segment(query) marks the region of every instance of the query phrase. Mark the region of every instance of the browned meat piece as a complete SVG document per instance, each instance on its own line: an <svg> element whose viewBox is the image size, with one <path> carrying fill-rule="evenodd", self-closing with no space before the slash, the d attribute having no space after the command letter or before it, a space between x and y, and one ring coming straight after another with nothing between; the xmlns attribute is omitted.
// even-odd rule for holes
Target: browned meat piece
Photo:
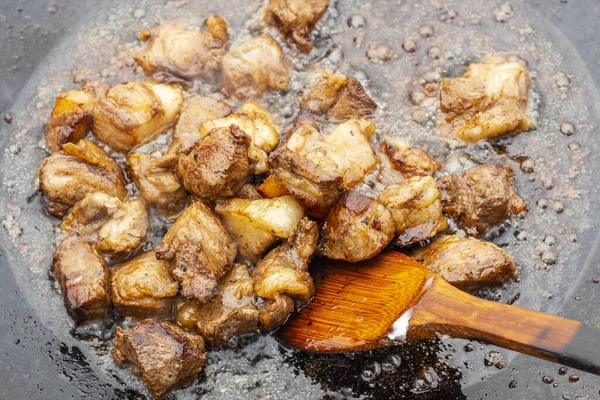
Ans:
<svg viewBox="0 0 600 400"><path fill-rule="evenodd" d="M471 64L465 74L461 77L441 80L440 105L442 112L448 113L446 120L452 124L454 134L461 139L472 142L495 137L511 132L516 132L528 129L534 123L526 115L531 80L527 69L519 63L505 63L501 64Z"/></svg>
<svg viewBox="0 0 600 400"><path fill-rule="evenodd" d="M193 79L197 78L212 79L216 76L219 65L219 61L225 53L224 45L228 42L227 25L222 17L209 16L206 21L208 32L200 29L193 30L178 22L170 21L159 26L140 32L140 39L147 44L144 49L133 54L134 58L143 69L146 75L152 75L158 72L162 72L185 79Z"/></svg>
<svg viewBox="0 0 600 400"><path fill-rule="evenodd" d="M257 190L257 188L253 185L249 183L245 184L244 184L236 194L236 197L247 200L256 200L263 199L263 198Z"/></svg>
<svg viewBox="0 0 600 400"><path fill-rule="evenodd" d="M106 152L92 142L82 139L77 144L67 143L63 146L63 150L55 153L44 160L41 165L39 173L40 189L45 197L45 209L52 215L58 218L63 217L73 205L80 201L88 194L99 191L122 200L128 195L125 186L125 180L122 170Z"/></svg>
<svg viewBox="0 0 600 400"><path fill-rule="evenodd" d="M253 264L257 262L264 252L280 238L287 239L295 233L298 224L304 215L304 208L291 196L285 196L273 199L267 199L247 200L239 198L218 201L215 210L227 230L238 243L238 251L241 258Z"/></svg>
<svg viewBox="0 0 600 400"><path fill-rule="evenodd" d="M210 120L224 118L232 112L231 108L224 103L209 96L194 94L185 100L182 107L176 124L173 133L173 138L168 150L168 154L177 154L181 153L188 154L191 150L202 138L200 131L202 124Z"/></svg>
<svg viewBox="0 0 600 400"><path fill-rule="evenodd" d="M202 200L214 200L218 197L229 197L234 195L236 191L240 189L248 176L250 165L247 153L251 143L251 138L234 124L227 127L213 129L201 142L199 142L188 155L182 155L179 159L178 172L186 189Z"/></svg>
<svg viewBox="0 0 600 400"><path fill-rule="evenodd" d="M146 202L155 206L161 212L168 214L173 214L182 210L185 206L187 202L188 193L180 182L176 173L178 162L177 156L172 154L168 154L160 158L148 154L138 153L128 155L127 164L127 168L129 173L139 190L142 197Z"/></svg>
<svg viewBox="0 0 600 400"><path fill-rule="evenodd" d="M316 24L322 17L328 8L329 0L270 0L264 14L264 19L267 24L275 27L284 35L290 37L298 46L303 53L307 53L311 51L313 46L310 36L311 32Z"/></svg>
<svg viewBox="0 0 600 400"><path fill-rule="evenodd" d="M390 160L394 168L399 171L407 178L415 176L433 176L435 172L439 170L440 165L430 157L428 153L421 149L408 146L397 139L389 138L380 144L380 149Z"/></svg>
<svg viewBox="0 0 600 400"><path fill-rule="evenodd" d="M260 97L266 90L283 90L287 87L290 76L289 66L281 47L269 36L263 36L253 39L232 50L222 58L220 69L222 84L228 94L241 98Z"/></svg>
<svg viewBox="0 0 600 400"><path fill-rule="evenodd" d="M447 228L447 220L442 214L441 194L431 176L410 178L405 184L387 187L379 196L378 200L391 211L395 224L397 237L395 243L399 246L405 246L433 237Z"/></svg>
<svg viewBox="0 0 600 400"><path fill-rule="evenodd" d="M140 318L153 317L169 317L171 313L172 301L179 291L179 286L170 275L170 269L167 262L157 260L154 251L149 251L112 268L111 285L111 295L113 304L122 315Z"/></svg>
<svg viewBox="0 0 600 400"><path fill-rule="evenodd" d="M472 238L466 238L454 235L440 237L425 247L419 249L413 253L413 257L438 274L450 283L464 290L470 290L485 286L502 284L508 280L517 280L518 272L514 261L505 251L491 243Z"/></svg>
<svg viewBox="0 0 600 400"><path fill-rule="evenodd" d="M198 309L196 326L199 332L211 345L216 347L226 344L236 335L242 335L258 331L258 311L255 305L253 283L246 266L237 263L228 273L219 280L219 295Z"/></svg>
<svg viewBox="0 0 600 400"><path fill-rule="evenodd" d="M323 218L334 203L340 192L343 178L338 172L320 167L319 165L284 147L281 147L269 156L269 165L272 173L271 178L278 187L287 194L291 195L302 204L310 215L316 218Z"/></svg>
<svg viewBox="0 0 600 400"><path fill-rule="evenodd" d="M194 202L179 216L155 249L157 259L170 262L173 277L181 284L181 293L184 297L205 303L217 295L217 280L223 276L232 267L236 254L236 245L217 217L207 206L200 202Z"/></svg>
<svg viewBox="0 0 600 400"><path fill-rule="evenodd" d="M356 78L337 73L325 72L320 79L311 90L309 94L302 99L302 108L310 110L317 115L326 114L328 119L334 121L341 121L353 118L363 118L371 116L377 109L377 105L365 91L362 85Z"/></svg>
<svg viewBox="0 0 600 400"><path fill-rule="evenodd" d="M72 233L63 240L55 251L52 267L52 272L60 286L67 310L77 323L85 322L108 318L110 305L109 288L109 269L103 258L87 243L76 233Z"/></svg>
<svg viewBox="0 0 600 400"><path fill-rule="evenodd" d="M314 294L315 290L314 283L308 271L309 262L317 247L318 235L318 226L307 218L303 218L298 225L297 231L287 242L280 245L267 254L259 263L251 274L254 284L254 289L257 295L267 300L259 306L260 320L266 324L262 326L266 330L273 329L283 323L289 313L283 313L289 309L289 301L281 297L292 298L297 306L300 307L308 303Z"/></svg>
<svg viewBox="0 0 600 400"><path fill-rule="evenodd" d="M112 87L106 92L106 97L97 101L94 107L93 116L94 120L92 129L97 138L115 150L123 152L127 152L140 145L150 142L170 128L174 124L184 100L182 89L176 86L155 83L150 81L121 84Z"/></svg>
<svg viewBox="0 0 600 400"><path fill-rule="evenodd" d="M510 167L499 163L481 165L443 177L437 182L442 194L444 212L455 220L459 226L472 236L479 236L485 233L488 228L502 224L511 216L517 215L527 209L527 205L518 195L514 186L513 171Z"/></svg>
<svg viewBox="0 0 600 400"><path fill-rule="evenodd" d="M120 208L98 232L98 239L96 243L96 247L100 252L110 255L132 251L136 249L145 238L148 230L148 212L142 200L129 200Z"/></svg>
<svg viewBox="0 0 600 400"><path fill-rule="evenodd" d="M259 185L256 189L261 196L265 198L272 198L284 196L288 194L287 190L283 185L279 183L277 179L274 175L270 175L265 179L263 183Z"/></svg>
<svg viewBox="0 0 600 400"><path fill-rule="evenodd" d="M344 260L356 262L372 258L378 254L394 239L395 227L391 212L387 208L370 197L357 191L349 191L339 198L327 216L321 230L321 241L319 247L319 255L333 259Z"/></svg>
<svg viewBox="0 0 600 400"><path fill-rule="evenodd" d="M143 378L148 389L157 400L169 391L190 384L204 367L206 360L204 342L201 336L195 335L176 325L167 321L149 321L125 330L117 326L114 348L112 354L117 364L131 363L133 374Z"/></svg>
<svg viewBox="0 0 600 400"><path fill-rule="evenodd" d="M276 147L279 141L279 130L277 125L269 112L256 101L251 101L243 104L239 112L220 119L213 119L202 124L199 130L202 137L206 136L209 132L216 128L224 127L228 127L233 124L238 126L241 130L252 138L252 143L248 152L248 156L253 165L254 174L261 174L267 171L266 161L269 153Z"/></svg>
<svg viewBox="0 0 600 400"><path fill-rule="evenodd" d="M68 232L75 231L84 236L91 235L99 231L123 205L123 202L117 198L106 194L102 192L96 192L86 196L85 198L74 205L64 219L60 226L61 229Z"/></svg>

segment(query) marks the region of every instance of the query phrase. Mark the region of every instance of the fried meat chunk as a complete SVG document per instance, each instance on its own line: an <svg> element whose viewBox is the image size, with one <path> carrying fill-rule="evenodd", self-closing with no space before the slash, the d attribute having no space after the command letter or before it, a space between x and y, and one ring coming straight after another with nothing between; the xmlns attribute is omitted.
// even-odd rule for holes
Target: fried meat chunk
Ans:
<svg viewBox="0 0 600 400"><path fill-rule="evenodd" d="M299 223L296 232L287 242L280 245L268 253L258 264L251 274L256 294L266 300L259 307L259 317L262 327L266 330L271 330L281 325L289 315L290 299L299 307L307 304L315 293L314 283L308 271L308 266L311 258L317 247L318 237L318 228L317 224L304 217Z"/></svg>
<svg viewBox="0 0 600 400"><path fill-rule="evenodd" d="M178 172L186 189L201 199L211 201L219 197L231 197L244 184L249 173L250 165L248 154L251 142L251 138L234 124L229 126L214 129L196 145L188 155L181 155L179 159Z"/></svg>
<svg viewBox="0 0 600 400"><path fill-rule="evenodd" d="M81 200L88 194L99 191L122 200L128 195L125 186L125 178L122 171L115 161L101 148L88 140L82 139L77 144L65 143L62 151L57 152L48 157L42 162L39 172L39 185L45 199L44 206L47 212L58 218L63 217L71 207Z"/></svg>
<svg viewBox="0 0 600 400"><path fill-rule="evenodd" d="M179 290L179 284L171 277L168 263L156 259L154 251L149 251L123 263L117 265L112 268L111 279L111 291L112 303L122 315L139 318L156 317L170 317L173 301Z"/></svg>
<svg viewBox="0 0 600 400"><path fill-rule="evenodd" d="M391 211L395 225L396 236L395 243L399 246L405 246L433 237L447 228L447 220L442 214L442 208L441 195L433 178L429 176L411 178L405 184L394 186L389 186L380 193L378 200Z"/></svg>
<svg viewBox="0 0 600 400"><path fill-rule="evenodd" d="M498 163L481 165L443 177L437 182L442 194L444 212L455 220L459 226L472 236L481 236L490 228L504 223L507 218L519 214L527 209L527 205L517 193L514 185L513 170L508 166Z"/></svg>
<svg viewBox="0 0 600 400"><path fill-rule="evenodd" d="M231 269L236 255L236 245L217 217L207 206L200 202L194 202L186 208L167 232L160 243L155 249L157 259L168 261L171 267L173 277L180 283L182 296L205 303L217 295L217 280Z"/></svg>
<svg viewBox="0 0 600 400"><path fill-rule="evenodd" d="M68 312L77 323L106 319L109 315L110 302L109 289L109 269L103 258L86 242L77 233L72 233L64 239L56 249L52 265L52 272L61 289L65 304Z"/></svg>
<svg viewBox="0 0 600 400"><path fill-rule="evenodd" d="M142 200L130 200L123 203L123 206L117 210L98 232L98 239L95 246L98 250L104 254L111 255L132 251L136 249L146 237L149 224L147 210Z"/></svg>
<svg viewBox="0 0 600 400"><path fill-rule="evenodd" d="M251 101L243 104L238 113L235 113L221 119L215 119L208 121L201 125L200 129L200 133L202 137L206 136L211 130L221 127L227 127L233 124L237 126L252 138L252 142L248 154L248 156L253 165L253 170L255 174L260 174L267 171L266 161L269 153L276 147L279 142L279 129L269 112L256 101Z"/></svg>
<svg viewBox="0 0 600 400"><path fill-rule="evenodd" d="M182 89L176 86L163 84L158 84L150 81L114 85L108 90L105 97L97 101L94 107L93 116L94 120L92 129L95 136L115 150L122 152L127 152L140 145L145 144L153 140L170 128L174 124L184 100Z"/></svg>
<svg viewBox="0 0 600 400"><path fill-rule="evenodd" d="M302 99L302 108L309 110L316 115L326 114L328 120L335 121L342 121L354 118L365 118L371 116L377 109L377 105L366 92L361 84L356 78L337 73L333 73L326 71L312 88L309 94Z"/></svg>
<svg viewBox="0 0 600 400"><path fill-rule="evenodd" d="M174 214L182 210L186 206L188 194L179 180L176 172L178 164L178 157L172 154L168 154L160 158L154 156L149 154L139 153L129 154L127 161L127 167L129 174L132 178L140 192L141 197L149 204L153 205L161 212L167 214Z"/></svg>
<svg viewBox="0 0 600 400"><path fill-rule="evenodd" d="M446 78L441 80L441 88L439 94L441 111L448 114L446 120L451 122L454 134L461 139L470 142L496 137L507 133L527 130L534 123L526 116L531 79L526 68L518 62L498 64L471 64L463 76L455 78Z"/></svg>
<svg viewBox="0 0 600 400"><path fill-rule="evenodd" d="M466 238L456 235L451 235L438 238L426 246L415 251L412 256L450 283L464 290L471 290L487 286L502 284L509 280L516 280L518 276L516 264L510 256L502 249L492 243L483 241L473 238Z"/></svg>
<svg viewBox="0 0 600 400"><path fill-rule="evenodd" d="M73 206L59 227L64 231L70 232L75 231L84 237L98 232L112 217L123 205L123 202L117 198L102 192L95 192L88 195Z"/></svg>
<svg viewBox="0 0 600 400"><path fill-rule="evenodd" d="M241 258L251 263L255 264L264 252L279 239L287 239L295 233L298 224L304 215L304 208L291 196L284 196L279 198L249 200L237 198L218 201L215 210L227 230L238 243L238 253Z"/></svg>
<svg viewBox="0 0 600 400"><path fill-rule="evenodd" d="M265 92L269 90L281 90L286 89L290 78L290 72L287 60L281 48L274 39L269 36L260 36L249 41L232 50L222 58L220 69L222 84L228 94L241 99L261 96Z"/></svg>
<svg viewBox="0 0 600 400"><path fill-rule="evenodd" d="M415 176L433 176L440 168L440 164L433 160L426 151L415 147L411 147L399 140L394 138L388 138L380 144L380 151L387 156L392 164L394 169L400 171L404 177L409 178Z"/></svg>
<svg viewBox="0 0 600 400"><path fill-rule="evenodd" d="M329 4L329 0L270 0L264 14L264 19L267 24L276 28L284 35L292 39L304 54L312 51L313 45L310 35L314 27L326 12Z"/></svg>
<svg viewBox="0 0 600 400"><path fill-rule="evenodd" d="M207 31L199 29L190 29L181 23L169 21L159 26L140 32L140 40L146 43L145 48L133 54L134 59L143 69L146 75L153 75L160 71L179 78L188 79L201 78L211 80L215 78L218 71L220 60L226 52L224 47L228 40L227 25L224 19L220 17L210 16L206 19Z"/></svg>
<svg viewBox="0 0 600 400"><path fill-rule="evenodd" d="M392 214L387 208L372 198L355 190L343 194L328 213L321 230L321 239L318 251L319 255L333 259L356 262L368 259L377 255L394 239L395 231L395 226Z"/></svg>
<svg viewBox="0 0 600 400"><path fill-rule="evenodd" d="M148 321L125 330L117 326L114 348L111 354L118 365L131 363L133 374L142 377L148 389L157 400L169 391L190 384L205 366L206 360L204 341L201 336L193 334L178 326L168 321Z"/></svg>
<svg viewBox="0 0 600 400"><path fill-rule="evenodd" d="M176 124L173 133L172 141L168 150L168 154L188 154L191 150L202 138L200 131L202 124L210 120L224 118L232 112L231 108L222 102L209 96L194 94L186 99L182 107Z"/></svg>

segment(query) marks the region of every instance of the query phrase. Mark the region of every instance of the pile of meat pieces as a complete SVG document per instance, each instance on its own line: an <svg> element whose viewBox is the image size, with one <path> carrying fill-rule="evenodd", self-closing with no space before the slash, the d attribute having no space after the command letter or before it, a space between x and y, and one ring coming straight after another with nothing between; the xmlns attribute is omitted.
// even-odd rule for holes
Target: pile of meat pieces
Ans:
<svg viewBox="0 0 600 400"><path fill-rule="evenodd" d="M374 148L375 124L369 119L378 107L355 77L325 71L302 99L302 110L283 136L270 113L256 100L246 101L236 109L212 97L194 94L186 98L180 86L152 81L126 83L108 87L94 82L59 95L45 136L51 155L42 162L39 175L46 211L62 221L60 227L67 235L57 248L51 269L62 291L66 308L77 324L109 319L113 309L138 325L128 329L117 328L113 357L119 363L130 363L156 398L190 381L205 366L205 343L216 349L240 335L275 330L296 309L307 304L316 291L308 269L313 255L352 262L373 258L391 243L408 251L433 238L429 244L414 251L415 257L450 282L468 290L517 278L516 264L502 249L476 238L527 208L515 191L512 170L503 164L486 164L442 177L439 164L424 151L388 137ZM206 31L194 30L173 22L141 33L146 46L135 58L149 75L165 74L182 79L219 79L231 99L261 96L265 91L287 88L290 68L277 42L265 35L226 52L227 26L220 17L208 18ZM327 2L309 1L316 10L311 20L302 9L282 10L294 1L270 1L267 18L306 51L310 47L309 32L327 7ZM141 253L141 246L148 234L150 208L173 222L157 247ZM174 133L167 151L159 155L134 151L172 128ZM450 217L469 237L444 235ZM126 154L126 174L105 149ZM322 116L338 124L325 135L315 116ZM84 138L90 130L104 147ZM375 175L379 184L366 182ZM130 181L136 189L127 190Z"/></svg>

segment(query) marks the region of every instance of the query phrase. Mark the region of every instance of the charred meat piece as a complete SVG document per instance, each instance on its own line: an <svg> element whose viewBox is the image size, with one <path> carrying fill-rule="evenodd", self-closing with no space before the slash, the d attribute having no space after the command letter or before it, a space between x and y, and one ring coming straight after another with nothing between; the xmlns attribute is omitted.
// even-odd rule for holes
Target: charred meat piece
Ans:
<svg viewBox="0 0 600 400"><path fill-rule="evenodd" d="M264 19L267 24L275 27L284 35L291 38L298 46L303 53L307 53L311 51L313 46L310 36L311 32L316 24L322 17L328 8L329 0L270 0L264 14Z"/></svg>
<svg viewBox="0 0 600 400"><path fill-rule="evenodd" d="M260 97L266 90L283 90L287 87L290 76L289 66L281 47L269 36L263 36L253 39L232 50L222 58L220 69L222 84L227 93L240 99L254 97Z"/></svg>
<svg viewBox="0 0 600 400"><path fill-rule="evenodd" d="M200 202L194 202L179 216L155 249L157 259L168 261L171 267L173 276L181 285L181 294L188 299L195 299L203 303L208 301L217 295L217 280L231 269L236 255L236 245L217 217L207 206Z"/></svg>
<svg viewBox="0 0 600 400"><path fill-rule="evenodd" d="M195 335L168 321L149 321L125 330L120 327L116 329L115 344L112 353L115 362L120 365L127 363L131 363L133 374L143 378L148 389L157 400L170 390L187 385L192 382L205 365L206 359L204 341L201 336Z"/></svg>
<svg viewBox="0 0 600 400"><path fill-rule="evenodd" d="M289 308L289 301L280 297L287 297L293 299L296 305L300 307L308 303L314 294L315 290L314 283L308 271L309 262L317 247L318 235L318 225L304 217L298 225L296 232L287 242L280 245L267 254L258 264L251 274L256 294L266 300L259 308L261 325L266 330L270 330L282 324L287 317L288 314L281 311Z"/></svg>
<svg viewBox="0 0 600 400"><path fill-rule="evenodd" d="M202 138L200 131L200 126L204 123L211 120L225 117L231 113L231 108L224 103L209 96L194 94L185 100L182 107L176 124L173 133L173 138L168 150L168 154L177 154L181 153L188 154L191 150Z"/></svg>
<svg viewBox="0 0 600 400"><path fill-rule="evenodd" d="M92 235L100 230L123 205L123 202L117 198L102 192L96 192L86 196L85 198L74 205L64 219L60 226L61 229L68 232L75 231L84 236Z"/></svg>
<svg viewBox="0 0 600 400"><path fill-rule="evenodd" d="M221 128L215 128L194 147L190 154L179 156L178 172L186 189L201 199L210 201L220 197L231 197L243 185L249 173L250 164L248 157L248 152L251 142L251 138L235 125Z"/></svg>
<svg viewBox="0 0 600 400"><path fill-rule="evenodd" d="M490 228L502 224L511 216L517 215L527 209L527 205L518 195L514 186L513 171L510 167L499 163L481 165L443 177L437 182L442 194L442 199L445 213L454 219L460 227L470 235L475 236L483 235Z"/></svg>
<svg viewBox="0 0 600 400"><path fill-rule="evenodd" d="M170 21L159 26L140 32L140 39L146 43L146 47L132 56L143 69L146 75L153 75L158 72L163 72L179 78L188 79L202 78L211 80L216 76L219 66L219 61L225 53L224 46L228 40L227 25L222 17L209 16L206 21L208 31L197 29L193 30L178 22Z"/></svg>
<svg viewBox="0 0 600 400"><path fill-rule="evenodd" d="M109 288L109 269L103 258L87 243L76 233L72 233L63 240L55 251L52 267L52 272L60 286L67 310L77 323L99 320L108 318L110 305Z"/></svg>
<svg viewBox="0 0 600 400"><path fill-rule="evenodd" d="M377 109L377 105L365 91L362 85L356 78L337 73L332 73L326 71L312 89L309 94L302 99L302 108L307 109L317 115L326 114L328 120L335 121L342 121L353 118L363 118L371 116Z"/></svg>
<svg viewBox="0 0 600 400"><path fill-rule="evenodd" d="M123 172L113 159L103 150L92 142L82 139L77 144L67 143L63 146L63 150L55 153L44 160L41 165L39 173L40 188L45 198L45 209L52 215L58 218L63 217L73 205L80 201L88 194L99 191L122 200L127 196Z"/></svg>
<svg viewBox="0 0 600 400"><path fill-rule="evenodd" d="M512 258L503 250L492 243L482 241L472 238L466 238L456 235L451 235L438 238L425 247L419 249L413 253L413 257L438 274L450 283L464 290L471 290L486 286L497 285L504 283L509 280L516 280L518 276L516 265Z"/></svg>
<svg viewBox="0 0 600 400"><path fill-rule="evenodd" d="M447 220L442 214L442 208L441 195L433 178L429 176L411 178L405 184L387 187L379 196L378 200L391 211L395 223L396 237L395 243L399 246L406 246L430 238L443 231L447 228Z"/></svg>
<svg viewBox="0 0 600 400"><path fill-rule="evenodd" d="M327 216L321 230L321 238L318 255L334 259L356 262L372 258L378 254L394 239L395 227L391 212L387 208L370 197L357 191L349 191L339 198Z"/></svg>
<svg viewBox="0 0 600 400"><path fill-rule="evenodd" d="M149 225L148 218L148 212L142 200L129 200L123 204L102 227L98 232L98 239L96 243L96 248L101 252L108 255L112 255L132 251L136 249L146 237Z"/></svg>
<svg viewBox="0 0 600 400"><path fill-rule="evenodd" d="M380 150L388 157L394 168L402 173L407 178L415 176L433 176L435 172L440 169L440 165L430 157L428 153L421 149L409 146L396 139L388 138L380 144Z"/></svg>
<svg viewBox="0 0 600 400"><path fill-rule="evenodd" d="M263 253L280 238L287 239L295 233L298 224L304 215L304 208L291 196L285 196L273 199L246 200L239 198L218 201L215 210L227 230L238 242L238 252L241 258L251 263L255 264Z"/></svg>
<svg viewBox="0 0 600 400"><path fill-rule="evenodd" d="M531 80L527 69L519 63L504 63L502 64L471 64L464 75L458 78L442 79L440 92L440 106L442 112L448 113L447 121L451 122L455 136L470 142L496 137L506 133L527 130L534 123L526 115Z"/></svg>
<svg viewBox="0 0 600 400"><path fill-rule="evenodd" d="M198 312L196 326L199 332L212 346L216 347L226 344L236 335L242 335L258 331L258 311L255 305L253 283L246 266L237 263L228 273L219 280L218 290L219 294L209 302L201 306Z"/></svg>
<svg viewBox="0 0 600 400"><path fill-rule="evenodd" d="M95 136L116 151L127 152L140 145L150 142L170 128L174 124L184 100L182 88L174 86L146 81L121 84L112 87L106 92L106 97L97 101L94 107L93 116L94 120L92 129Z"/></svg>
<svg viewBox="0 0 600 400"><path fill-rule="evenodd" d="M139 190L142 197L146 202L155 206L160 212L168 214L173 214L182 210L186 206L188 196L187 192L179 180L176 172L178 164L178 157L172 154L168 154L160 158L154 156L149 154L139 153L128 155L127 164L127 168L129 173Z"/></svg>
<svg viewBox="0 0 600 400"><path fill-rule="evenodd" d="M154 251L149 251L112 268L111 285L111 295L113 304L122 315L139 318L154 317L169 317L171 313L172 302L179 290L179 285L170 275L170 269L167 262L157 260Z"/></svg>
<svg viewBox="0 0 600 400"><path fill-rule="evenodd" d="M277 125L268 111L255 101L251 101L243 104L239 112L220 119L213 119L202 124L199 130L202 137L206 136L209 132L216 128L224 127L228 127L233 124L236 125L243 131L252 138L252 142L248 152L248 156L253 165L254 174L260 174L266 172L267 168L266 164L267 156L277 145L279 141L279 130Z"/></svg>

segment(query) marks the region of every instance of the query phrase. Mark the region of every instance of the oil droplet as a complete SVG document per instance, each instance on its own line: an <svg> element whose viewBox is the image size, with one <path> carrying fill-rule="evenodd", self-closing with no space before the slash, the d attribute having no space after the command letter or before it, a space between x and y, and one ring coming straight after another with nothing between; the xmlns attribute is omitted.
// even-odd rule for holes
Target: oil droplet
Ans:
<svg viewBox="0 0 600 400"><path fill-rule="evenodd" d="M578 382L580 378L579 377L578 375L573 375L569 376L569 382L573 383Z"/></svg>
<svg viewBox="0 0 600 400"><path fill-rule="evenodd" d="M418 32L420 36L426 38L431 37L434 33L434 29L432 26L428 25L423 25L418 28Z"/></svg>
<svg viewBox="0 0 600 400"><path fill-rule="evenodd" d="M405 39L402 44L402 47L406 52L411 53L415 52L417 48L417 45L415 41L410 39Z"/></svg>
<svg viewBox="0 0 600 400"><path fill-rule="evenodd" d="M517 382L516 380L512 380L512 382L511 380L508 386L511 389L513 389L517 387Z"/></svg>
<svg viewBox="0 0 600 400"><path fill-rule="evenodd" d="M555 264L558 258L558 254L554 251L550 250L546 250L541 253L540 257L543 262L548 265L552 265Z"/></svg>
<svg viewBox="0 0 600 400"><path fill-rule="evenodd" d="M361 373L361 379L366 382L369 382L373 380L380 374L382 369L380 364L377 362L371 362L373 363L369 363Z"/></svg>
<svg viewBox="0 0 600 400"><path fill-rule="evenodd" d="M573 124L569 122L562 122L560 126L560 131L563 135L570 136L574 133L575 128Z"/></svg>
<svg viewBox="0 0 600 400"><path fill-rule="evenodd" d="M495 9L494 14L495 18L497 22L505 22L509 20L513 15L513 9L510 3L505 3Z"/></svg>
<svg viewBox="0 0 600 400"><path fill-rule="evenodd" d="M544 376L543 375L542 381L547 384L550 384L554 382L554 379L550 376L546 376L548 375Z"/></svg>

